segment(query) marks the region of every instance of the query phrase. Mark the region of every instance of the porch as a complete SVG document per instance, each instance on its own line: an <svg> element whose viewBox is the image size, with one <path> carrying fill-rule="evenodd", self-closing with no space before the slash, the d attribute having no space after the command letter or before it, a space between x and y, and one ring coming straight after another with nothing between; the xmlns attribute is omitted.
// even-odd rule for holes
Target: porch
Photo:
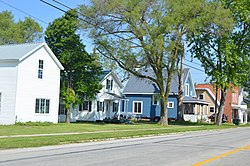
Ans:
<svg viewBox="0 0 250 166"><path fill-rule="evenodd" d="M201 100L194 98L185 96L183 102L183 110L184 114L183 116L185 121L198 122L196 121L209 122L208 116L209 112L208 113L209 109L208 107L209 103L202 100Z"/></svg>

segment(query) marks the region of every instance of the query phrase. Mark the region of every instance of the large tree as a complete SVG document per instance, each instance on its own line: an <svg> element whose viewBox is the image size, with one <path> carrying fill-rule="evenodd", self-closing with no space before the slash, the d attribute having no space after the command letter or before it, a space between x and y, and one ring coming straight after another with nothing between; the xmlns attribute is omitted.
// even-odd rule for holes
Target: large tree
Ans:
<svg viewBox="0 0 250 166"><path fill-rule="evenodd" d="M99 77L101 71L101 67L95 55L88 54L85 50L85 45L82 43L79 32L79 21L76 10L68 10L63 17L56 19L50 24L46 30L45 35L45 39L48 44L54 53L63 65L65 70L61 74L61 94L65 107L67 111L66 122L69 122L70 109L72 105L76 104L79 99L87 98L91 99L98 93L101 87Z"/></svg>
<svg viewBox="0 0 250 166"><path fill-rule="evenodd" d="M242 85L247 81L249 73L249 35L248 31L248 37L246 31L244 23L249 16L249 11L247 17L242 18L243 16L247 16L243 12L246 10L241 11L244 6L250 1L245 1L245 5L242 1L234 0L225 0L221 1L225 8L230 9L231 19L224 20L228 22L222 27L220 23L222 20L215 20L213 24L207 24L200 30L198 34L193 34L192 39L193 44L192 47L192 51L197 58L201 61L204 68L206 72L212 79L212 81L221 92L220 103L219 109L217 117L217 125L220 125L222 122L222 116L224 112L224 108L225 98L228 90L233 88L233 86L237 86Z"/></svg>
<svg viewBox="0 0 250 166"><path fill-rule="evenodd" d="M14 17L12 13L7 11L4 11L0 13L0 45L7 44L26 43L34 42L39 41L42 37L42 27L36 22L32 19L28 17L27 17L23 20L24 21L20 20L17 22L14 21Z"/></svg>
<svg viewBox="0 0 250 166"><path fill-rule="evenodd" d="M168 124L168 117L167 104L170 91L170 84L178 55L181 50L179 46L185 41L188 34L195 31L206 22L211 22L212 13L225 10L220 4L205 0L129 0L125 1L117 0L92 0L88 6L80 6L80 10L83 23L85 27L90 29L90 35L94 40L98 51L104 56L115 61L122 68L140 78L150 80L156 84L160 91L161 118L160 123L164 125ZM134 68L146 68L150 67L154 71L154 76L144 75ZM217 13L214 17L222 17ZM163 73L167 70L167 75Z"/></svg>

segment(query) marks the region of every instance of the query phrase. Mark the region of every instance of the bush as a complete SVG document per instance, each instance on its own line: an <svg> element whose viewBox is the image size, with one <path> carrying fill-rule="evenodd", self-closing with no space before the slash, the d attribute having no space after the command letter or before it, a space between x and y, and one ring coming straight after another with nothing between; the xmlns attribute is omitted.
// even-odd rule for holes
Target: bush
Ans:
<svg viewBox="0 0 250 166"><path fill-rule="evenodd" d="M28 121L30 122L19 122L14 125L23 126L49 126L54 124L51 122L32 122Z"/></svg>

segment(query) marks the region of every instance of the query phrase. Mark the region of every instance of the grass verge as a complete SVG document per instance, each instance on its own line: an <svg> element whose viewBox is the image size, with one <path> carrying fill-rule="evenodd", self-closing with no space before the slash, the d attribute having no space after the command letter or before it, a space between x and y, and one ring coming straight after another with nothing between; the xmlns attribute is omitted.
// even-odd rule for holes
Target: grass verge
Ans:
<svg viewBox="0 0 250 166"><path fill-rule="evenodd" d="M0 138L0 149L20 148L33 147L38 147L42 146L55 145L84 142L100 140L111 139L115 139L136 137L140 137L150 135L156 135L181 132L192 131L209 130L231 128L237 127L231 124L224 124L221 126L217 126L209 124L205 124L191 123L184 124L172 123L168 126L161 126L157 124L153 123L136 123L133 125L109 124L101 124L78 123L74 124L62 124L40 125L20 125L4 126L0 126L0 136L6 135L11 136L11 135L40 134L63 133L80 132L84 132L84 134L61 135L45 136L30 137Z"/></svg>

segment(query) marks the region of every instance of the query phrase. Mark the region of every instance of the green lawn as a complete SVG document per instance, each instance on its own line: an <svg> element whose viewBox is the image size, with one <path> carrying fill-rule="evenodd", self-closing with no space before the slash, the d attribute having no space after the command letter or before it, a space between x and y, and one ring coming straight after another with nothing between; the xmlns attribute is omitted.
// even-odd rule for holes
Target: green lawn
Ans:
<svg viewBox="0 0 250 166"><path fill-rule="evenodd" d="M76 132L84 132L86 133L74 135L52 136L26 137L6 138L0 138L0 149L16 148L33 147L74 143L84 142L98 140L102 140L112 138L118 139L128 137L138 137L148 135L154 135L192 131L204 130L221 129L229 128L238 127L230 124L224 124L221 126L217 126L209 124L193 124L187 123L179 125L177 124L171 124L168 126L163 126L153 123L136 123L132 125L118 124L106 124L84 123L74 123L70 124L63 124L41 125L37 125L31 124L27 125L18 125L0 126L0 136L4 136L37 134L67 133ZM243 126L249 126L248 124ZM87 133L91 131L93 133ZM104 131L106 132L99 132Z"/></svg>

